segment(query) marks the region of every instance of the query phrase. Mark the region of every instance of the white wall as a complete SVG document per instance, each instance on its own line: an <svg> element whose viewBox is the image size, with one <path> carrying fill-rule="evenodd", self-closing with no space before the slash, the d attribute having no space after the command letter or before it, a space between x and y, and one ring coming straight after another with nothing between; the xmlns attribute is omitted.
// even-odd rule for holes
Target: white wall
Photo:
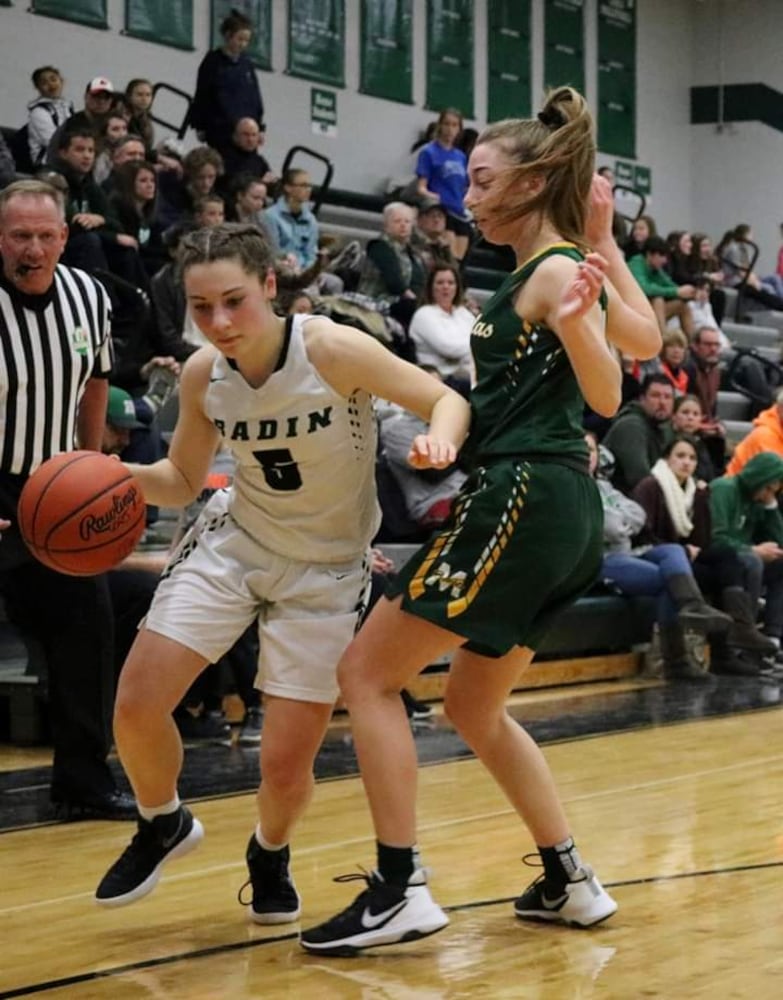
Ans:
<svg viewBox="0 0 783 1000"><path fill-rule="evenodd" d="M423 107L425 94L425 0L414 0L414 106L407 106L359 95L359 0L346 0L346 89L338 91L338 138L312 135L309 118L311 82L285 76L287 1L273 0L273 72L258 73L267 110L268 137L265 156L278 167L291 144L304 143L331 157L335 165L335 186L362 191L380 191L387 178L410 170L409 148L418 133L434 116ZM33 95L28 75L35 66L50 62L58 66L68 79L68 94L79 104L85 84L93 75L106 74L119 89L134 75L166 81L192 93L198 64L209 44L208 0L194 2L194 52L190 53L122 36L124 0L108 0L110 31L100 31L28 13L25 0L17 0L12 8L0 7L0 122L5 125L24 124L26 103ZM663 230L691 225L691 131L688 122L693 43L690 27L694 0L638 0L638 161L652 168L653 192L650 208ZM486 103L486 0L476 0L475 108L483 110ZM543 0L533 0L533 95L541 94L543 77ZM596 102L595 31L597 0L586 0L587 97ZM613 162L614 157L600 155L599 162Z"/></svg>
<svg viewBox="0 0 783 1000"><path fill-rule="evenodd" d="M783 184L780 177L783 160L783 133L756 122L730 123L719 131L714 125L692 126L691 214L694 226L703 229L716 239L726 230L741 222L751 224L761 249L757 270L763 274L773 271L780 239L779 226L783 219ZM778 0L741 0L737 2L711 1L697 5L698 29L693 36L692 83L699 86L740 83L762 83L783 92L783 4Z"/></svg>

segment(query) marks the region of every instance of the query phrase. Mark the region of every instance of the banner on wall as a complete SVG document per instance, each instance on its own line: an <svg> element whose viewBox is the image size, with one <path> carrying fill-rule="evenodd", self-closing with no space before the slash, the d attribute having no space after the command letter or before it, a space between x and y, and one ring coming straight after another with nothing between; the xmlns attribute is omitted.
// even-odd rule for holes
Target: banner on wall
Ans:
<svg viewBox="0 0 783 1000"><path fill-rule="evenodd" d="M34 13L58 18L95 27L108 28L106 0L32 0L30 10Z"/></svg>
<svg viewBox="0 0 783 1000"><path fill-rule="evenodd" d="M221 47L223 40L220 31L220 25L226 16L234 9L246 15L253 25L251 40L244 53L258 69L272 70L271 48L272 38L272 0L211 0L211 48Z"/></svg>
<svg viewBox="0 0 783 1000"><path fill-rule="evenodd" d="M636 0L599 0L597 16L598 20L598 148L603 152L633 159L636 155Z"/></svg>
<svg viewBox="0 0 783 1000"><path fill-rule="evenodd" d="M466 118L474 118L473 49L474 43L473 12L473 0L427 0L427 68L426 107L439 112L446 107L455 107Z"/></svg>
<svg viewBox="0 0 783 1000"><path fill-rule="evenodd" d="M545 0L545 46L544 77L545 87L569 85L584 93L585 85L584 42L584 0Z"/></svg>
<svg viewBox="0 0 783 1000"><path fill-rule="evenodd" d="M329 84L340 87L344 86L345 14L344 0L288 0L288 49L287 72L292 75Z"/></svg>
<svg viewBox="0 0 783 1000"><path fill-rule="evenodd" d="M169 0L165 3L160 3L155 0L126 0L125 13L125 34L172 47L193 51L193 0Z"/></svg>
<svg viewBox="0 0 783 1000"><path fill-rule="evenodd" d="M360 92L367 95L408 104L412 103L412 0L361 0L361 15Z"/></svg>
<svg viewBox="0 0 783 1000"><path fill-rule="evenodd" d="M488 121L496 121L511 117L528 117L531 112L531 25L530 0L492 0L488 7L488 57L487 61L488 81Z"/></svg>

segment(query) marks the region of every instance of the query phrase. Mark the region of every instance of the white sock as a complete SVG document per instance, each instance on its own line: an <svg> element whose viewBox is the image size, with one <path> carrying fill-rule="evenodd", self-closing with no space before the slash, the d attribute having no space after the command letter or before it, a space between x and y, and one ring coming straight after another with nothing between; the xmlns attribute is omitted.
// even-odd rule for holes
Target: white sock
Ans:
<svg viewBox="0 0 783 1000"><path fill-rule="evenodd" d="M137 802L137 809L141 817L146 820L150 821L158 816L174 814L180 808L181 802L177 793L170 802L154 807L145 807Z"/></svg>
<svg viewBox="0 0 783 1000"><path fill-rule="evenodd" d="M285 843L281 844L273 844L265 840L261 831L260 823L256 826L255 833L255 839L261 848L267 851L276 852L282 850L287 846Z"/></svg>

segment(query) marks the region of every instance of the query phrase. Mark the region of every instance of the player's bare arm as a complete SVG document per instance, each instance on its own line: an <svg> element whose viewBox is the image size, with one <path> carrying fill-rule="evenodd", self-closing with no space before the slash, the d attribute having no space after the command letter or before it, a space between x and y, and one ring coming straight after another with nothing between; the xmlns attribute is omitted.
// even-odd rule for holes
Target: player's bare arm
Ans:
<svg viewBox="0 0 783 1000"><path fill-rule="evenodd" d="M395 355L369 336L353 329L324 320L310 320L305 327L305 333L308 355L322 376L337 392L347 397L358 388L378 397L394 402L429 422L429 432L415 439L409 460L417 467L445 467L453 463L467 433L470 420L470 407L462 397L439 380Z"/></svg>
<svg viewBox="0 0 783 1000"><path fill-rule="evenodd" d="M606 336L623 353L640 360L646 360L656 356L661 348L660 330L649 301L628 268L623 254L615 241L612 231L614 204L611 186L606 179L596 174L592 181L589 207L585 230L585 238L590 246L606 260L606 279L604 283L609 301L607 312Z"/></svg>
<svg viewBox="0 0 783 1000"><path fill-rule="evenodd" d="M170 507L182 507L193 501L202 490L219 441L219 433L205 413L203 402L216 352L213 347L204 347L191 356L183 367L179 389L179 415L167 457L150 465L127 464L140 484L147 503Z"/></svg>
<svg viewBox="0 0 783 1000"><path fill-rule="evenodd" d="M621 371L604 335L601 310L598 301L603 281L604 267L599 261L578 263L563 256L552 256L541 263L519 295L514 306L519 316L543 323L555 332L563 344L586 402L597 413L609 417L614 415L621 402Z"/></svg>

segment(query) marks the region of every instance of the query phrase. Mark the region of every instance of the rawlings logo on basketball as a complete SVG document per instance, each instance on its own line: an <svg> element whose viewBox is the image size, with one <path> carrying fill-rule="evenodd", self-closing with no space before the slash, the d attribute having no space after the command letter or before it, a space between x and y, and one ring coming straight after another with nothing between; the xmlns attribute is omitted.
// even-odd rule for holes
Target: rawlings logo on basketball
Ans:
<svg viewBox="0 0 783 1000"><path fill-rule="evenodd" d="M112 494L111 508L98 514L91 514L81 520L79 524L79 535L85 541L89 540L91 536L116 531L124 525L140 500L138 488L132 486L123 494Z"/></svg>

